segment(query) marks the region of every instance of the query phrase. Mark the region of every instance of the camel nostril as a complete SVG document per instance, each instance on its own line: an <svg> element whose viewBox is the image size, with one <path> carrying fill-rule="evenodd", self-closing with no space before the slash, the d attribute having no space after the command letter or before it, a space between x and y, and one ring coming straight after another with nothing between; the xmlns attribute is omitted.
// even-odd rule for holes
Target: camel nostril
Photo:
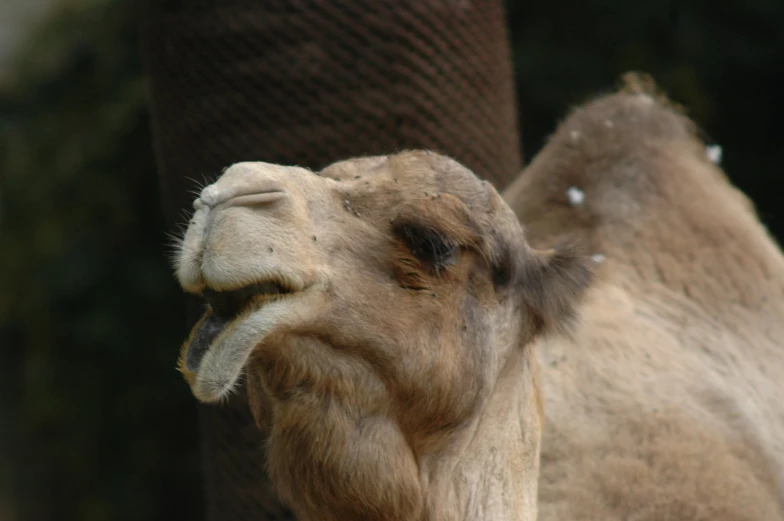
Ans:
<svg viewBox="0 0 784 521"><path fill-rule="evenodd" d="M212 209L219 205L229 203L228 206L243 205L252 205L263 204L273 202L287 195L287 193L279 183L268 182L266 183L257 183L245 185L224 187L220 187L214 184L204 188L199 198L194 203L195 209L204 206Z"/></svg>
<svg viewBox="0 0 784 521"><path fill-rule="evenodd" d="M288 194L283 191L270 191L268 192L264 192L240 195L238 195L222 202L221 204L227 207L230 206L256 206L270 204L285 198Z"/></svg>

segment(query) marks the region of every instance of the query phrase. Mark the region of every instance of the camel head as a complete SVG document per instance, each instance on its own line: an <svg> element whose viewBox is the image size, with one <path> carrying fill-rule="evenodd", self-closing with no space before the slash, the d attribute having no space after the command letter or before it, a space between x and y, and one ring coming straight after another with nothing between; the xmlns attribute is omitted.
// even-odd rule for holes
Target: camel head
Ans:
<svg viewBox="0 0 784 521"><path fill-rule="evenodd" d="M176 273L182 288L205 299L208 307L184 344L179 366L197 399L217 403L235 390L243 377L255 420L265 435L270 478L301 520L534 519L542 413L531 341L538 335L561 329L573 318L575 304L589 280L588 261L567 248L539 252L529 247L516 217L492 186L455 161L435 153L412 151L388 156L345 160L316 173L302 168L255 162L234 164L193 203L195 211L177 254Z"/></svg>

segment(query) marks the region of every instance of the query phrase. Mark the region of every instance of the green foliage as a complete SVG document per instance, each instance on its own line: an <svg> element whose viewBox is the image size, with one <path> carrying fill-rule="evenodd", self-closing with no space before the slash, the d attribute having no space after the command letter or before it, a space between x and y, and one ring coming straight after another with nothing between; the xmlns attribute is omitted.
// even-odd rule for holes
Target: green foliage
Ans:
<svg viewBox="0 0 784 521"><path fill-rule="evenodd" d="M201 511L195 403L175 368L176 350L184 335L185 317L180 295L165 259L162 221L146 103L146 92L139 64L137 34L141 2L107 2L61 11L21 55L16 76L0 91L0 161L2 177L0 216L0 329L3 361L0 375L5 428L3 455L13 448L11 466L4 458L2 469L22 519L82 520L89 521L188 518ZM189 503L171 503L173 497Z"/></svg>
<svg viewBox="0 0 784 521"><path fill-rule="evenodd" d="M20 52L13 75L0 88L0 348L0 517L5 516L4 495L13 497L19 519L96 521L198 519L202 516L195 402L174 366L185 325L184 305L165 258L163 226L147 110L146 90L139 62L138 29L144 3L140 0L72 0L57 11ZM729 174L758 204L763 215L780 237L784 229L784 214L775 215L784 157L779 151L784 133L775 115L783 89L777 76L784 61L784 11L779 0L708 2L530 2L508 1L526 157L530 160L569 105L611 88L621 73L631 69L648 71L722 145Z"/></svg>

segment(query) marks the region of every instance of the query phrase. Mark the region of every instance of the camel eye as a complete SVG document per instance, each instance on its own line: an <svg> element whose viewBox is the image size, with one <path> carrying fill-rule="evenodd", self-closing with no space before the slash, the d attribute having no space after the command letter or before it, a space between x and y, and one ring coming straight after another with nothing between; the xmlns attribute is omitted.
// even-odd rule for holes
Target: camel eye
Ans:
<svg viewBox="0 0 784 521"><path fill-rule="evenodd" d="M394 232L403 242L410 251L412 255L438 273L455 262L455 258L459 248L451 239L441 232L430 227L409 225L396 226Z"/></svg>

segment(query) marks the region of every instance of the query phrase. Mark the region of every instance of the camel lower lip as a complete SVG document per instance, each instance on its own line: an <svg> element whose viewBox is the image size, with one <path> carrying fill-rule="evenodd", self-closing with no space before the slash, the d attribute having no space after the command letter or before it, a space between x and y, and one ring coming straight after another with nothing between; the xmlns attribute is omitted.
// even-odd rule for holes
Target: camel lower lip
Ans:
<svg viewBox="0 0 784 521"><path fill-rule="evenodd" d="M244 311L251 306L260 309L267 303L289 294L277 283L267 282L250 286L231 292L213 292L205 293L205 297L211 305L210 313L202 322L194 334L186 352L185 361L185 367L188 371L197 372L202 360L213 344L218 335ZM219 304L217 300L234 297L241 301L231 312L225 312L225 304Z"/></svg>

